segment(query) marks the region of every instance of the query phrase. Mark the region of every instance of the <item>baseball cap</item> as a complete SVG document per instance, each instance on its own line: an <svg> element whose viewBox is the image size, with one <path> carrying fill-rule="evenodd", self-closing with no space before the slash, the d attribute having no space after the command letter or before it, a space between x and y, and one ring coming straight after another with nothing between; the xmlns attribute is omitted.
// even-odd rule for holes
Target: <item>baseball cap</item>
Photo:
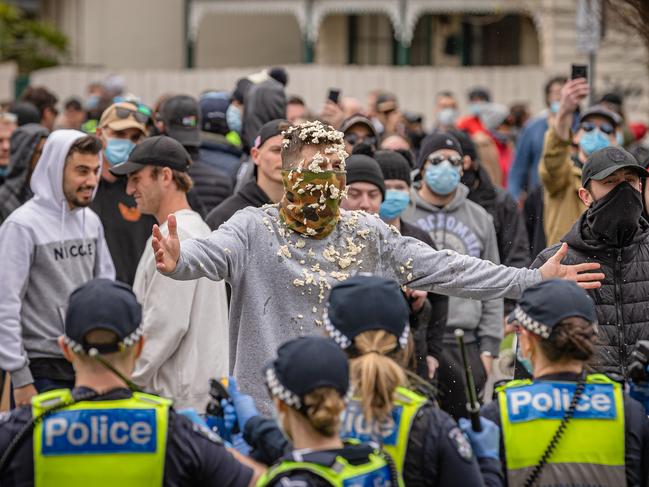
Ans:
<svg viewBox="0 0 649 487"><path fill-rule="evenodd" d="M422 168L430 154L442 149L448 149L456 151L460 156L464 155L460 142L452 134L443 132L434 132L423 139L420 149L419 156L419 167Z"/></svg>
<svg viewBox="0 0 649 487"><path fill-rule="evenodd" d="M326 330L334 341L343 349L347 349L352 345L354 338L365 331L378 330L385 330L398 338L399 347L405 348L408 342L410 309L398 283L392 280L370 275L356 275L332 288L327 302L323 321Z"/></svg>
<svg viewBox="0 0 649 487"><path fill-rule="evenodd" d="M360 114L356 114L349 117L343 121L339 129L341 132L345 133L353 126L359 124L364 126L368 128L373 137L378 139L378 135L376 129L370 120L366 117Z"/></svg>
<svg viewBox="0 0 649 487"><path fill-rule="evenodd" d="M201 115L201 130L208 132L218 132L218 129L224 126L227 128L226 119L226 111L230 103L230 94L224 91L210 91L200 96L199 100L199 104Z"/></svg>
<svg viewBox="0 0 649 487"><path fill-rule="evenodd" d="M369 156L362 154L353 154L347 158L345 162L346 176L346 184L349 185L356 182L366 182L377 186L381 192L383 200L385 197L385 186L384 177L381 168L376 160Z"/></svg>
<svg viewBox="0 0 649 487"><path fill-rule="evenodd" d="M514 322L528 330L546 339L550 336L553 327L563 320L569 317L580 317L592 323L596 322L596 315L594 303L585 291L572 281L557 279L543 281L526 289L513 311L509 315L507 320L509 324Z"/></svg>
<svg viewBox="0 0 649 487"><path fill-rule="evenodd" d="M268 122L263 125L260 129L256 138L255 137L254 146L257 150L269 139L275 136L283 134L281 133L289 128L290 124L287 120L283 119L277 119Z"/></svg>
<svg viewBox="0 0 649 487"><path fill-rule="evenodd" d="M147 165L166 167L179 171L186 172L191 164L191 157L179 141L167 136L156 136L147 139L138 144L130 154L127 161L116 165L108 169L112 174L118 176L126 175L140 170Z"/></svg>
<svg viewBox="0 0 649 487"><path fill-rule="evenodd" d="M591 116L600 116L607 119L616 129L621 122L621 118L615 113L600 105L595 105L588 108L581 113L579 117L579 125L586 119Z"/></svg>
<svg viewBox="0 0 649 487"><path fill-rule="evenodd" d="M69 298L64 327L64 337L67 344L77 353L83 352L88 353L94 348L101 354L116 352L133 345L137 342L142 334L142 309L129 285L116 281L99 278L90 280L72 292ZM97 344L89 343L86 338L89 333L96 330L106 330L114 332L116 336L114 342Z"/></svg>
<svg viewBox="0 0 649 487"><path fill-rule="evenodd" d="M304 397L314 390L323 387L330 387L334 389L342 396L346 396L349 386L349 374L348 359L345 353L331 340L323 337L311 336L305 336L287 342L280 346L277 352L277 358L265 368L264 380L272 396L277 398L296 409L304 411Z"/></svg>
<svg viewBox="0 0 649 487"><path fill-rule="evenodd" d="M180 142L183 146L196 147L200 146L200 132L199 128L200 118L199 107L198 103L193 97L186 95L176 95L165 101L160 110L160 119L165 123L167 135Z"/></svg>
<svg viewBox="0 0 649 487"><path fill-rule="evenodd" d="M641 166L633 155L624 149L619 147L607 147L593 153L588 157L587 161L582 170L582 186L586 186L591 179L598 181L604 179L620 169L628 168L633 170L641 177L645 177L649 176L649 172L642 166Z"/></svg>
<svg viewBox="0 0 649 487"><path fill-rule="evenodd" d="M128 102L115 103L106 108L102 114L98 126L99 128L107 127L112 130L119 131L134 128L140 130L144 135L146 132L146 122L149 116L144 113L138 111L138 107L132 103Z"/></svg>

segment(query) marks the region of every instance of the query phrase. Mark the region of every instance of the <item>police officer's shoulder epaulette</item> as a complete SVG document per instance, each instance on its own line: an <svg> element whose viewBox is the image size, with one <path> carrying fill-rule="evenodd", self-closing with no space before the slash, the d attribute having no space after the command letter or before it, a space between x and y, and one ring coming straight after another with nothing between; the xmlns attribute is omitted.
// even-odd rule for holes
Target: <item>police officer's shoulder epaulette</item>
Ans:
<svg viewBox="0 0 649 487"><path fill-rule="evenodd" d="M461 458L468 462L472 461L473 455L473 450L470 443L467 438L464 434L459 427L455 426L448 433L448 437L450 441L457 451Z"/></svg>
<svg viewBox="0 0 649 487"><path fill-rule="evenodd" d="M200 425L196 423L192 423L192 430L196 433L205 438L209 441L215 444L222 445L224 444L223 440L218 434L211 430L207 427L203 425Z"/></svg>

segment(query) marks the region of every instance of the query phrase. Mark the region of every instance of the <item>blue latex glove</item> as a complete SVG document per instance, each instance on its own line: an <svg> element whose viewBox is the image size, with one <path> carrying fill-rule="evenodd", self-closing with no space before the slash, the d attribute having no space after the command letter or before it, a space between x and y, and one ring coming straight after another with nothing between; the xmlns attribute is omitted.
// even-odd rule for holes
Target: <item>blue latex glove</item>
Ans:
<svg viewBox="0 0 649 487"><path fill-rule="evenodd" d="M239 433L239 434L232 435L232 447L240 453L246 456L250 455L251 448L248 444L243 438L243 434Z"/></svg>
<svg viewBox="0 0 649 487"><path fill-rule="evenodd" d="M480 417L480 423L482 428L482 432L476 432L472 430L471 421L466 418L459 418L459 426L469 440L475 453L478 458L492 458L498 460L500 459L499 452L499 448L500 432L498 426L493 422L483 417Z"/></svg>
<svg viewBox="0 0 649 487"><path fill-rule="evenodd" d="M197 411L192 408L187 408L185 409L177 410L177 413L184 416L190 420L191 422L204 427L210 429L208 425L204 419L197 412Z"/></svg>
<svg viewBox="0 0 649 487"><path fill-rule="evenodd" d="M253 417L260 415L251 396L241 393L238 388L236 381L233 377L229 377L227 390L232 400L235 409L240 431L243 432L246 422Z"/></svg>
<svg viewBox="0 0 649 487"><path fill-rule="evenodd" d="M238 422L236 410L232 404L232 403L225 399L221 399L221 404L224 414L223 418L224 420L224 426L227 432L231 433L234 427Z"/></svg>

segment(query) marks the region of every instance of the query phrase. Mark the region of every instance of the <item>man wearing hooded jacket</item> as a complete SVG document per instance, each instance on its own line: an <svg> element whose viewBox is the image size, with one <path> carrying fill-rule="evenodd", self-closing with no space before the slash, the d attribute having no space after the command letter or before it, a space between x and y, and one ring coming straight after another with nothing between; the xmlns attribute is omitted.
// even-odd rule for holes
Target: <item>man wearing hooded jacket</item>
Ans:
<svg viewBox="0 0 649 487"><path fill-rule="evenodd" d="M633 360L631 356L637 341L649 339L649 224L642 216L641 178L646 178L649 174L630 153L621 148L609 147L590 154L582 173L582 186L579 190L579 197L587 209L562 239L569 247L565 263L599 262L606 277L600 289L589 292L596 305L599 338L593 368L598 372L607 374L616 379L628 379L628 367ZM540 267L561 244L559 243L541 252L531 267Z"/></svg>
<svg viewBox="0 0 649 487"><path fill-rule="evenodd" d="M19 406L28 403L37 392L74 385L74 371L57 347L57 338L63 334L63 319L69 294L83 283L95 277L115 279L115 271L104 237L103 228L97 215L88 208L96 192L101 166L100 152L103 147L99 139L75 130L58 130L49 136L30 182L34 197L11 214L0 228L0 252L3 256L3 264L0 269L0 369L10 371L15 402Z"/></svg>

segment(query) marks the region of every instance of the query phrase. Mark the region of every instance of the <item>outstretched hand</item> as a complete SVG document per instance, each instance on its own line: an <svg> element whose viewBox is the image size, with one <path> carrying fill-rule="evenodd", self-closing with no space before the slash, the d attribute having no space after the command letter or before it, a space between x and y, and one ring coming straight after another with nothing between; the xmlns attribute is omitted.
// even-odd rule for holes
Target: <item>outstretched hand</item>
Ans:
<svg viewBox="0 0 649 487"><path fill-rule="evenodd" d="M157 270L164 273L169 273L175 270L180 254L180 244L177 232L177 224L175 215L172 214L167 217L168 231L168 236L165 237L156 223L153 227L152 234L152 244L155 257Z"/></svg>
<svg viewBox="0 0 649 487"><path fill-rule="evenodd" d="M600 269L601 265L598 263L584 263L573 265L567 265L561 264L561 260L567 255L568 249L568 245L564 242L555 255L548 259L546 263L539 269L544 280L556 278L575 281L578 285L584 289L595 289L601 287L601 281L605 277L603 273L599 272L591 272Z"/></svg>

